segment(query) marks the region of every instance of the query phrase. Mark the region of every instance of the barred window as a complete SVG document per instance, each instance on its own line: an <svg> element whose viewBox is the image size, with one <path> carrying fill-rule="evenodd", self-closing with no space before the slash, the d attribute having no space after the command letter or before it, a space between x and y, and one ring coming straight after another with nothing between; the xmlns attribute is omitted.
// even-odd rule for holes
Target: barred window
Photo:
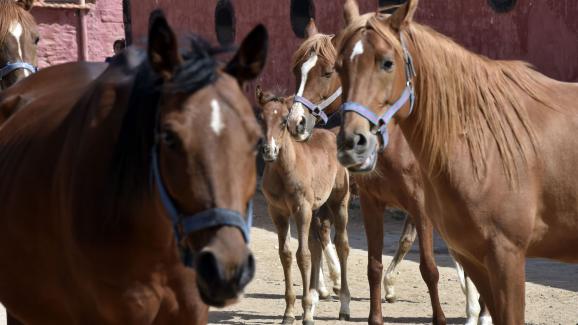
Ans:
<svg viewBox="0 0 578 325"><path fill-rule="evenodd" d="M512 10L515 6L517 1L515 0L488 0L489 4L494 10L495 11L499 13L504 13Z"/></svg>
<svg viewBox="0 0 578 325"><path fill-rule="evenodd" d="M215 13L215 30L217 38L220 44L224 46L231 45L235 42L236 30L236 19L234 7L231 0L218 0L217 3Z"/></svg>
<svg viewBox="0 0 578 325"><path fill-rule="evenodd" d="M315 6L313 0L291 0L290 13L290 17L292 29L295 35L300 38L304 38L307 25L311 18L315 18Z"/></svg>

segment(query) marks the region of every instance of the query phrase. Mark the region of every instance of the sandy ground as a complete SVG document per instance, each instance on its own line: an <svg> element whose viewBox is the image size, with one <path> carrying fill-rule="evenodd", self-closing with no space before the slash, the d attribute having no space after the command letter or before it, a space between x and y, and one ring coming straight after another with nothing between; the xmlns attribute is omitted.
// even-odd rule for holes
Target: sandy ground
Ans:
<svg viewBox="0 0 578 325"><path fill-rule="evenodd" d="M225 309L215 309L211 311L210 324L279 324L284 310L284 288L282 268L277 255L277 237L270 219L267 214L263 197L257 194L255 208L255 227L252 232L252 248L257 260L257 272L254 280L248 287L244 298L237 304ZM578 265L570 265L541 260L531 260L527 263L526 320L527 324L549 324L578 325ZM389 324L431 324L431 310L427 289L421 278L418 267L419 257L416 243L404 262L400 263L397 285L398 302L391 304L383 303L384 323ZM366 276L366 243L359 208L354 202L350 210L350 223L348 229L351 248L348 265L350 289L352 294L351 311L351 323L366 323L369 308L368 287ZM463 324L465 312L465 299L461 291L453 264L442 241L437 238L435 245L436 257L440 272L439 288L443 307L449 324ZM396 248L403 221L388 217L383 221L386 233L383 261L388 264ZM316 311L316 324L347 324L337 320L339 302L334 296L331 300L320 301ZM295 260L293 267L294 286L297 293L301 293L301 281ZM300 324L301 305L299 295L296 304L296 313L299 320L294 324ZM0 307L0 325L6 324L4 309ZM291 243L292 251L296 251L297 241L294 232ZM331 283L326 284L331 288Z"/></svg>
<svg viewBox="0 0 578 325"><path fill-rule="evenodd" d="M254 280L248 287L244 298L238 304L222 310L216 309L211 311L210 324L280 324L284 310L284 284L282 269L277 252L277 237L270 219L267 214L262 196L258 195L256 199L255 224L252 234L252 248L257 260L257 272ZM553 324L578 325L578 266L533 259L527 263L526 309L526 323L531 324ZM396 291L399 299L395 304L383 304L384 323L389 324L431 324L431 309L427 288L421 278L418 266L419 254L416 243L404 261L400 265ZM350 222L348 230L351 249L348 265L349 274L348 279L352 296L351 309L351 323L366 323L369 310L369 294L366 273L367 262L366 243L359 207L354 203L350 210ZM461 291L453 263L442 241L436 238L435 251L440 273L439 289L443 308L449 324L463 324L465 320L465 298ZM386 264L390 262L397 245L403 221L388 217L384 222L386 234L383 259ZM316 324L347 324L337 320L339 305L337 296L329 300L321 301L316 309ZM299 297L301 292L301 281L296 262L294 257L293 272L295 290L299 295L296 304L296 313L299 319L294 324L300 324L301 304ZM298 246L294 231L291 243L293 254ZM331 283L326 284L331 288Z"/></svg>

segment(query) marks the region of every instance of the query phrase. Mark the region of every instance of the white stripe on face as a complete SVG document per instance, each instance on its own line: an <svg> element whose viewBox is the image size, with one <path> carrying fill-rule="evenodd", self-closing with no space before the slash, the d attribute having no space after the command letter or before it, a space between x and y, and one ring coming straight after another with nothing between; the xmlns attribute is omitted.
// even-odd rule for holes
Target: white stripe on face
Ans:
<svg viewBox="0 0 578 325"><path fill-rule="evenodd" d="M210 124L211 128L216 135L220 135L220 133L224 126L224 122L223 124L221 113L221 109L218 101L214 99L213 99L210 104L212 109L211 118L211 122Z"/></svg>
<svg viewBox="0 0 578 325"><path fill-rule="evenodd" d="M19 56L16 60L23 61L23 56L21 42L21 38L23 33L23 29L21 24L18 22L16 22L11 24L10 30L10 34L14 37L17 43L18 47L18 52ZM30 71L24 68L23 72L26 77L30 75Z"/></svg>
<svg viewBox="0 0 578 325"><path fill-rule="evenodd" d="M353 61L355 57L361 54L363 54L364 50L362 40L359 40L355 45L353 49L350 57L350 61Z"/></svg>
<svg viewBox="0 0 578 325"><path fill-rule="evenodd" d="M314 68L318 60L318 56L314 51L310 56L308 60L303 63L301 67L301 80L299 89L297 93L298 97L303 95L309 72Z"/></svg>
<svg viewBox="0 0 578 325"><path fill-rule="evenodd" d="M272 136L271 139L271 145L270 143L271 151L274 152L275 152L276 148L277 150L277 145L275 140Z"/></svg>

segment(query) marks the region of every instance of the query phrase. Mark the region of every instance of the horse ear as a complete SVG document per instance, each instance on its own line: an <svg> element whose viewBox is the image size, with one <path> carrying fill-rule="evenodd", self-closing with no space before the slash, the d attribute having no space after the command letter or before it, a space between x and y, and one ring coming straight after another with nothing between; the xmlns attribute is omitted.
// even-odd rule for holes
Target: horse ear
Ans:
<svg viewBox="0 0 578 325"><path fill-rule="evenodd" d="M357 19L360 15L359 8L358 4L356 0L346 0L344 4L344 17L346 25L349 25L353 20Z"/></svg>
<svg viewBox="0 0 578 325"><path fill-rule="evenodd" d="M255 95L256 99L259 104L259 110L264 104L264 93L260 85L257 85L255 91Z"/></svg>
<svg viewBox="0 0 578 325"><path fill-rule="evenodd" d="M23 8L24 9L28 11L33 7L35 0L17 0L17 4Z"/></svg>
<svg viewBox="0 0 578 325"><path fill-rule="evenodd" d="M393 29L398 31L408 24L413 20L413 17L417 8L419 0L407 0L405 4L401 6L393 13L389 19L390 24Z"/></svg>
<svg viewBox="0 0 578 325"><path fill-rule="evenodd" d="M309 38L319 33L314 20L315 19L311 18L308 23L305 30L305 34L307 38Z"/></svg>
<svg viewBox="0 0 578 325"><path fill-rule="evenodd" d="M265 27L261 23L249 33L243 41L238 51L224 69L225 72L237 78L240 84L254 79L260 74L264 67L266 62L268 47L268 33Z"/></svg>
<svg viewBox="0 0 578 325"><path fill-rule="evenodd" d="M181 60L178 50L178 46L175 34L169 25L162 11L157 9L151 13L149 20L148 58L152 68L166 80L171 78L176 67L180 64Z"/></svg>

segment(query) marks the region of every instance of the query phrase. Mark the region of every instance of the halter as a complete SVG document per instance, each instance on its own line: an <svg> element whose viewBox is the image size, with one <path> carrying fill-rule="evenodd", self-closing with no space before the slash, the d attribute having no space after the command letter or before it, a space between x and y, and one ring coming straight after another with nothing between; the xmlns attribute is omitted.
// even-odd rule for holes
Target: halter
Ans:
<svg viewBox="0 0 578 325"><path fill-rule="evenodd" d="M242 233L246 243L250 242L250 231L253 219L253 203L251 199L248 204L246 213L247 221L245 221L243 215L239 212L223 208L211 208L191 215L187 215L178 210L173 200L168 193L160 174L160 166L158 156L158 146L156 142L152 149L152 173L154 177L154 182L158 190L162 204L172 223L177 245L181 244L181 239L194 232L218 226L232 226L238 228ZM181 257L185 266L191 266L193 261L191 252L188 248L186 251L181 250Z"/></svg>
<svg viewBox="0 0 578 325"><path fill-rule="evenodd" d="M9 74L17 70L22 69L30 71L33 74L37 72L38 68L30 63L19 61L11 63L12 62L8 62L4 67L0 68L0 80L1 80Z"/></svg>
<svg viewBox="0 0 578 325"><path fill-rule="evenodd" d="M387 146L389 139L387 129L387 125L396 113L409 101L410 105L410 115L413 110L415 99L414 89L412 83L413 78L416 76L412 58L405 43L403 35L400 33L400 38L405 60L405 64L406 86L402 94L395 103L394 103L380 116L371 111L368 107L355 102L346 102L341 106L342 113L351 111L360 115L370 122L370 123L374 128L374 134L378 134L381 135L382 141L382 151Z"/></svg>
<svg viewBox="0 0 578 325"><path fill-rule="evenodd" d="M330 105L341 96L342 92L342 87L339 87L332 95L320 103L319 104L315 104L305 98L301 96L295 95L294 98L294 102L298 102L305 106L310 112L314 116L322 120L324 125L328 123L328 117L324 110L326 108Z"/></svg>

